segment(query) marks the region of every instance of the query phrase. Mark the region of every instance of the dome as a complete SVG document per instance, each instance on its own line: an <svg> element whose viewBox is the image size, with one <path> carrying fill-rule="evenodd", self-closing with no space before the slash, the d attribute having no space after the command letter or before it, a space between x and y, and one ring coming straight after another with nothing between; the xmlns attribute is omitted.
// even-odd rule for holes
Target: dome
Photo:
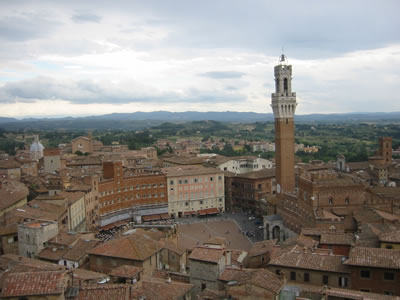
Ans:
<svg viewBox="0 0 400 300"><path fill-rule="evenodd" d="M40 143L38 135L35 135L34 141L31 145L30 147L30 151L33 159L39 159L44 156L43 155L44 146Z"/></svg>

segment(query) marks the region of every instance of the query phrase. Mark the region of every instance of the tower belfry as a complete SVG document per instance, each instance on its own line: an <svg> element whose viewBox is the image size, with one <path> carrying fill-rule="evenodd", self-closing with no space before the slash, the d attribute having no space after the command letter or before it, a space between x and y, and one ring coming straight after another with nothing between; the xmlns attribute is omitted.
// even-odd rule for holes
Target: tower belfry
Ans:
<svg viewBox="0 0 400 300"><path fill-rule="evenodd" d="M279 58L279 64L274 67L275 85L275 93L272 93L272 98L271 105L273 110L275 122L275 148L277 192L279 194L286 192L295 192L294 158L294 115L297 104L296 99L296 93L292 93L292 87L291 83L292 79L292 66L288 64L288 60L283 53Z"/></svg>

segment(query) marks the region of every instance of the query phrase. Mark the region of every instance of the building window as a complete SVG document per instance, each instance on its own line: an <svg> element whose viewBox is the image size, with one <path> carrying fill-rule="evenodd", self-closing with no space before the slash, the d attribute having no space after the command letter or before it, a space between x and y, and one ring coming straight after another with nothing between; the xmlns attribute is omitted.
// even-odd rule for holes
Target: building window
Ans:
<svg viewBox="0 0 400 300"><path fill-rule="evenodd" d="M384 248L389 249L393 249L393 246L391 245L386 245L386 247Z"/></svg>
<svg viewBox="0 0 400 300"><path fill-rule="evenodd" d="M188 182L187 178L186 180L185 178L184 183L187 184Z"/></svg>
<svg viewBox="0 0 400 300"><path fill-rule="evenodd" d="M218 176L218 179L221 180L222 180L222 176Z"/></svg>
<svg viewBox="0 0 400 300"><path fill-rule="evenodd" d="M219 202L222 202L222 198L219 198Z"/></svg>
<svg viewBox="0 0 400 300"><path fill-rule="evenodd" d="M361 270L360 273L360 278L369 279L370 277L370 271L368 270Z"/></svg>
<svg viewBox="0 0 400 300"><path fill-rule="evenodd" d="M341 287L346 288L348 285L348 278L346 277L339 277L339 287Z"/></svg>
<svg viewBox="0 0 400 300"><path fill-rule="evenodd" d="M328 202L330 205L333 205L333 197L329 197Z"/></svg>
<svg viewBox="0 0 400 300"><path fill-rule="evenodd" d="M182 180L180 180L179 179L178 184L182 184Z"/></svg>
<svg viewBox="0 0 400 300"><path fill-rule="evenodd" d="M290 272L290 280L295 281L296 281L296 272Z"/></svg>
<svg viewBox="0 0 400 300"><path fill-rule="evenodd" d="M322 283L325 285L328 285L329 283L329 277L327 275L323 275L322 279Z"/></svg>
<svg viewBox="0 0 400 300"><path fill-rule="evenodd" d="M200 204L202 205L203 204L203 200L200 200Z"/></svg>
<svg viewBox="0 0 400 300"><path fill-rule="evenodd" d="M349 197L346 197L345 200L345 204L348 205L349 205L350 201Z"/></svg>
<svg viewBox="0 0 400 300"><path fill-rule="evenodd" d="M304 273L304 282L309 282L310 280L310 274L308 273Z"/></svg>
<svg viewBox="0 0 400 300"><path fill-rule="evenodd" d="M190 204L187 202L185 202L185 206L188 206Z"/></svg>
<svg viewBox="0 0 400 300"><path fill-rule="evenodd" d="M370 290L368 289L360 289L361 292L370 292Z"/></svg>
<svg viewBox="0 0 400 300"><path fill-rule="evenodd" d="M278 269L275 271L276 275L280 275L281 271L281 270Z"/></svg>
<svg viewBox="0 0 400 300"><path fill-rule="evenodd" d="M393 296L395 294L391 291L384 291L383 294L385 295L389 295Z"/></svg>
<svg viewBox="0 0 400 300"><path fill-rule="evenodd" d="M395 278L395 274L391 272L384 272L384 280L388 280L393 281Z"/></svg>
<svg viewBox="0 0 400 300"><path fill-rule="evenodd" d="M173 185L174 183L174 181L172 180L170 180L170 184Z"/></svg>
<svg viewBox="0 0 400 300"><path fill-rule="evenodd" d="M210 181L213 181L213 177L210 177Z"/></svg>

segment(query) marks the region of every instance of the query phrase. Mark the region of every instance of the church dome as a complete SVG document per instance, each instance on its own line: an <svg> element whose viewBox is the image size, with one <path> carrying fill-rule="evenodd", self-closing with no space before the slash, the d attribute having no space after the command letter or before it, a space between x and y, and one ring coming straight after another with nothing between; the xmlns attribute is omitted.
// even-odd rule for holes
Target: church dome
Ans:
<svg viewBox="0 0 400 300"><path fill-rule="evenodd" d="M30 147L30 151L33 159L39 159L44 156L43 155L44 146L40 143L38 135L35 135L34 141L31 145Z"/></svg>

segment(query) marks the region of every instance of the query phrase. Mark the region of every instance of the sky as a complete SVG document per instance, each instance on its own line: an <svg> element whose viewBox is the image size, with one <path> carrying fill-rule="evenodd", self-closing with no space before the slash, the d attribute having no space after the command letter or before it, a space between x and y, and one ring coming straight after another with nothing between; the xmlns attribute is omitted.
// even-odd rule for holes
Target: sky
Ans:
<svg viewBox="0 0 400 300"><path fill-rule="evenodd" d="M132 0L128 1L114 0L47 0L5 0L0 2L0 116L21 118L30 117L53 117L99 115L111 113L126 113L138 111L238 111L271 113L271 95L274 91L273 68L283 50L293 68L292 90L297 93L297 114L400 111L399 85L400 79L400 1L396 0L337 0L333 1L301 0L274 1L264 0Z"/></svg>

